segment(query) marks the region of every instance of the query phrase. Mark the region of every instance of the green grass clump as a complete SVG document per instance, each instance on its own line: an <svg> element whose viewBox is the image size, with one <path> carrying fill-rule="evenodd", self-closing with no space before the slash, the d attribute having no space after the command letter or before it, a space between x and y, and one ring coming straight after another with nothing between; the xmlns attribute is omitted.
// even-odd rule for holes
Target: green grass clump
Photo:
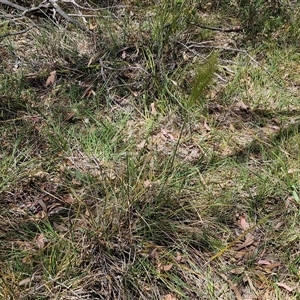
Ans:
<svg viewBox="0 0 300 300"><path fill-rule="evenodd" d="M20 36L9 35L1 40L0 50L4 58L1 63L0 148L0 266L2 273L0 280L0 299L242 299L246 298L299 299L299 143L299 72L297 47L293 44L300 31L292 22L299 13L299 5L285 2L284 11L272 10L279 2L254 1L244 6L235 1L218 2L175 1L125 1L112 6L90 2L91 7L101 9L86 11L85 17L74 17L94 31L95 37L67 24L66 19L56 24L45 20L24 18L23 23L14 23L14 29L35 22L36 27ZM220 30L247 24L243 31L229 31ZM62 7L72 14L75 7ZM265 17L262 13L264 8L270 9ZM249 18L254 10L256 21Z"/></svg>

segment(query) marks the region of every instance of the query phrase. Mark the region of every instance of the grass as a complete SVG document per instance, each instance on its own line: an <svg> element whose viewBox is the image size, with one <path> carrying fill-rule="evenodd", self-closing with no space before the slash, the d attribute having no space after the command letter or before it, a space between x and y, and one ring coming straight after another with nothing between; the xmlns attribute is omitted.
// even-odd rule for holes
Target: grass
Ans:
<svg viewBox="0 0 300 300"><path fill-rule="evenodd" d="M227 7L216 1L206 4L190 1L134 1L101 8L101 15L87 20L98 36L92 37L63 22L56 25L46 20L34 20L37 26L22 35L1 38L0 51L5 60L1 62L0 87L1 102L0 127L1 134L0 189L0 263L2 274L0 281L0 299L289 299L299 299L299 143L299 73L297 48L299 5L290 3L285 13L293 8L293 15L271 16L272 20L265 20L259 7L257 28L248 27L242 32L228 33L199 28L194 24L226 28L250 23L248 12L262 1L255 1L243 11L237 10L235 1L229 1ZM18 30L33 20L22 19L22 23L13 23L4 30ZM55 84L45 85L51 71L56 71ZM64 8L72 13L72 6Z"/></svg>

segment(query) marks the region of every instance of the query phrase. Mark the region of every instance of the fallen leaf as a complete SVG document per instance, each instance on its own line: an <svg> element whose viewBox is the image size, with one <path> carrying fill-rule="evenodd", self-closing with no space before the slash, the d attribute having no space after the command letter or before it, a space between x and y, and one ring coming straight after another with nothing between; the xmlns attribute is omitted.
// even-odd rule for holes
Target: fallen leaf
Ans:
<svg viewBox="0 0 300 300"><path fill-rule="evenodd" d="M45 245L46 241L46 239L44 235L43 234L39 234L35 239L36 244L37 244L39 249L43 249Z"/></svg>
<svg viewBox="0 0 300 300"><path fill-rule="evenodd" d="M178 86L178 83L175 81L171 79L169 80L176 86Z"/></svg>
<svg viewBox="0 0 300 300"><path fill-rule="evenodd" d="M289 292L291 292L295 289L283 283L278 282L277 284L278 286L283 288Z"/></svg>
<svg viewBox="0 0 300 300"><path fill-rule="evenodd" d="M55 83L56 77L56 71L52 71L48 77L46 81L45 86L46 87L50 86L50 85Z"/></svg>
<svg viewBox="0 0 300 300"><path fill-rule="evenodd" d="M161 137L165 140L169 139L173 141L173 142L176 141L174 137L170 132L170 131L165 129L161 129Z"/></svg>
<svg viewBox="0 0 300 300"><path fill-rule="evenodd" d="M171 294L167 294L165 295L164 296L159 299L161 300L174 300L178 299Z"/></svg>
<svg viewBox="0 0 300 300"><path fill-rule="evenodd" d="M154 116L158 115L157 114L156 107L155 109L155 104L153 101L150 105L151 110L151 114Z"/></svg>
<svg viewBox="0 0 300 300"><path fill-rule="evenodd" d="M173 266L173 264L169 264L167 265L161 265L161 270L165 271L169 271Z"/></svg>
<svg viewBox="0 0 300 300"><path fill-rule="evenodd" d="M231 274L240 275L244 273L245 272L245 268L243 267L239 267L235 268L231 270L230 271Z"/></svg>
<svg viewBox="0 0 300 300"><path fill-rule="evenodd" d="M249 106L246 105L243 101L239 101L237 105L238 105L240 110L244 111L248 111L250 109Z"/></svg>
<svg viewBox="0 0 300 300"><path fill-rule="evenodd" d="M178 262L181 262L183 258L182 257L178 251L176 254L175 260Z"/></svg>
<svg viewBox="0 0 300 300"><path fill-rule="evenodd" d="M75 199L73 198L72 194L69 193L69 194L64 195L61 200L66 203L70 204L71 205L75 203Z"/></svg>
<svg viewBox="0 0 300 300"><path fill-rule="evenodd" d="M266 266L265 268L269 269L270 270L274 269L275 268L280 266L282 264L278 262L275 263L271 263L271 264Z"/></svg>
<svg viewBox="0 0 300 300"><path fill-rule="evenodd" d="M235 268L231 270L230 271L231 274L239 275L244 273L245 269L244 267L238 267L236 268Z"/></svg>
<svg viewBox="0 0 300 300"><path fill-rule="evenodd" d="M145 188L148 188L152 186L152 182L151 181L147 179L147 180L144 181L143 184Z"/></svg>
<svg viewBox="0 0 300 300"><path fill-rule="evenodd" d="M256 263L259 265L270 265L271 263L269 261L265 260L260 260Z"/></svg>
<svg viewBox="0 0 300 300"><path fill-rule="evenodd" d="M274 227L274 228L277 232L280 228L284 223L285 222L278 222Z"/></svg>
<svg viewBox="0 0 300 300"><path fill-rule="evenodd" d="M31 282L31 279L32 278L28 277L22 280L17 284L20 286L25 285Z"/></svg>
<svg viewBox="0 0 300 300"><path fill-rule="evenodd" d="M158 258L157 249L158 248L154 248L149 254L148 258L151 259L157 259Z"/></svg>
<svg viewBox="0 0 300 300"><path fill-rule="evenodd" d="M249 237L244 241L246 242L244 242L240 245L235 248L236 251L240 250L251 245L254 241L254 238L251 236Z"/></svg>
<svg viewBox="0 0 300 300"><path fill-rule="evenodd" d="M67 232L68 230L69 229L65 226L58 224L54 222L53 225L54 228L59 232L64 233L62 232Z"/></svg>
<svg viewBox="0 0 300 300"><path fill-rule="evenodd" d="M139 144L138 143L136 147L139 149L143 149L146 143L146 140L142 140Z"/></svg>
<svg viewBox="0 0 300 300"><path fill-rule="evenodd" d="M206 120L204 120L204 124L203 124L205 129L208 131L211 131L211 129L208 124Z"/></svg>
<svg viewBox="0 0 300 300"><path fill-rule="evenodd" d="M89 30L93 30L99 25L95 22L94 24L92 23L89 24Z"/></svg>
<svg viewBox="0 0 300 300"><path fill-rule="evenodd" d="M239 222L239 227L244 230L248 230L250 228L249 224L246 220L246 218L243 214L242 216L241 214Z"/></svg>

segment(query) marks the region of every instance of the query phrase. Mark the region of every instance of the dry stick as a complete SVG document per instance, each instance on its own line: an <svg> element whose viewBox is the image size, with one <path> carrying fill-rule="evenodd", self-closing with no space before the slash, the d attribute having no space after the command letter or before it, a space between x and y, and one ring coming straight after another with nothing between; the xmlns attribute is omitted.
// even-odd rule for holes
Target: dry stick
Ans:
<svg viewBox="0 0 300 300"><path fill-rule="evenodd" d="M6 0L0 0L0 3L14 8L18 10L25 11L26 11L26 8L22 6L16 4Z"/></svg>
<svg viewBox="0 0 300 300"><path fill-rule="evenodd" d="M57 0L48 0L52 5L59 15L60 15L64 18L69 22L78 27L82 30L90 34L94 35L96 34L90 31L84 26L80 23L76 21L76 20L72 18L66 13L65 13L57 3Z"/></svg>
<svg viewBox="0 0 300 300"><path fill-rule="evenodd" d="M84 26L83 25L72 18L66 13L65 13L57 3L57 0L47 0L48 3L50 3L60 16L65 19L69 22L78 27L82 30L90 34L95 35L94 33L90 31ZM27 13L32 11L39 10L42 8L47 8L50 6L43 4L47 1L43 1L39 6L27 9L28 8L13 3L7 0L0 0L0 3L14 8L21 11L23 15L27 14Z"/></svg>
<svg viewBox="0 0 300 300"><path fill-rule="evenodd" d="M244 28L239 26L231 28L219 28L206 26L197 24L193 24L193 25L197 25L196 26L201 28L215 31L228 32L239 32L244 30Z"/></svg>
<svg viewBox="0 0 300 300"><path fill-rule="evenodd" d="M6 37L11 36L17 35L25 33L34 27L35 26L30 26L32 27L29 27L23 30L15 32L8 33L2 34L0 35L0 39L2 39Z"/></svg>
<svg viewBox="0 0 300 300"><path fill-rule="evenodd" d="M99 8L101 9L95 9L87 7L84 7L79 5L74 1L76 0L62 0L62 2L67 3L71 3L78 8L85 10L94 11L99 11L103 9Z"/></svg>

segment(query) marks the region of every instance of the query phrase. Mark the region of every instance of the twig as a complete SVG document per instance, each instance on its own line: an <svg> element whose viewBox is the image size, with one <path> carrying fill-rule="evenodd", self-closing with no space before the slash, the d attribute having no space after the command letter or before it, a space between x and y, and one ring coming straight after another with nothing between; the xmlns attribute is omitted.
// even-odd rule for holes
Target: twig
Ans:
<svg viewBox="0 0 300 300"><path fill-rule="evenodd" d="M0 35L0 39L2 39L6 37L11 36L17 35L25 33L34 27L35 26L32 26L25 29L20 31L7 33L3 34Z"/></svg>
<svg viewBox="0 0 300 300"><path fill-rule="evenodd" d="M90 31L84 26L79 22L72 18L66 13L63 11L61 7L57 4L57 0L46 0L41 3L37 6L36 7L28 8L18 5L7 0L0 0L0 4L3 4L14 8L18 10L22 11L22 15L26 15L30 12L41 10L43 8L49 8L49 4L51 4L51 5L60 16L77 27L78 27L82 30L90 34L95 35L94 33ZM72 1L70 1L74 4L76 2Z"/></svg>
<svg viewBox="0 0 300 300"><path fill-rule="evenodd" d="M78 27L82 30L90 34L95 35L94 33L90 31L84 26L80 23L76 21L76 20L72 18L66 13L65 13L57 3L57 0L48 0L59 15L65 19L69 22Z"/></svg>
<svg viewBox="0 0 300 300"><path fill-rule="evenodd" d="M192 25L196 25L196 26L201 28L215 31L226 32L239 32L244 30L244 28L239 26L231 28L219 28L206 26L198 24L194 24Z"/></svg>
<svg viewBox="0 0 300 300"><path fill-rule="evenodd" d="M75 2L75 0L62 0L62 2L67 3L71 3L76 7L84 10L97 11L102 10L100 9L95 9L87 7L80 6L80 5Z"/></svg>
<svg viewBox="0 0 300 300"><path fill-rule="evenodd" d="M21 6L6 0L0 0L0 3L14 8L18 10L25 11L26 9L25 7Z"/></svg>

